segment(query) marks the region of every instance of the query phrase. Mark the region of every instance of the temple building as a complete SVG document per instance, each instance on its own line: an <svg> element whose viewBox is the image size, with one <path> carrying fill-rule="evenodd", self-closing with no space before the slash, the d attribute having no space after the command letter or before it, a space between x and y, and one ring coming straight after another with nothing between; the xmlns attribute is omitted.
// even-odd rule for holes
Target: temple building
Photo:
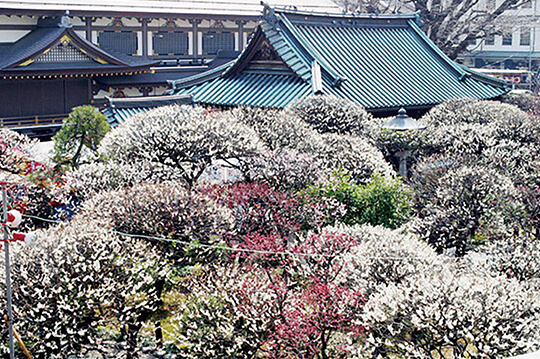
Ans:
<svg viewBox="0 0 540 359"><path fill-rule="evenodd" d="M263 7L259 0L205 0L199 1L181 0L175 1L153 0L0 0L0 126L20 128L37 124L57 128L73 106L84 104L92 104L103 108L107 97L116 98L146 97L163 95L168 89L168 81L196 75L229 62L238 56L256 27ZM338 7L329 0L296 0L291 3L286 0L276 0L271 3L298 9L331 13L339 12Z"/></svg>
<svg viewBox="0 0 540 359"><path fill-rule="evenodd" d="M40 20L35 29L20 39L12 43L3 44L0 48L0 106L2 117L13 118L20 118L44 115L58 115L69 113L73 107L91 102L93 98L93 81L103 76L130 75L148 72L157 62L152 60L136 58L105 51L80 36L74 31L69 16L62 16L56 21L49 19Z"/></svg>
<svg viewBox="0 0 540 359"><path fill-rule="evenodd" d="M497 98L508 91L505 81L475 72L452 61L437 48L421 30L416 14L375 15L320 14L298 10L279 9L266 6L262 18L249 43L238 58L206 72L174 81L171 93L191 95L194 103L222 107L243 105L272 108L283 108L293 100L313 94L325 94L350 99L374 113L393 115L401 106L410 111L422 112L448 99L462 97L485 99Z"/></svg>

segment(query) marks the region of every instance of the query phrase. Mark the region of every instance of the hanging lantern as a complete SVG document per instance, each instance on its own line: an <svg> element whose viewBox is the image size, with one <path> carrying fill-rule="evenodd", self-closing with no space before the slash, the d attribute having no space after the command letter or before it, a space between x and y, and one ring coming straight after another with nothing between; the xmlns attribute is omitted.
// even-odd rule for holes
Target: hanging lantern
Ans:
<svg viewBox="0 0 540 359"><path fill-rule="evenodd" d="M30 246L34 244L36 240L36 237L34 233L30 233L26 234L22 233L13 233L13 240L16 241L21 241L25 243L25 245Z"/></svg>
<svg viewBox="0 0 540 359"><path fill-rule="evenodd" d="M22 215L19 211L15 210L10 210L7 214L7 221L5 225L10 228L17 228L20 224L22 220Z"/></svg>

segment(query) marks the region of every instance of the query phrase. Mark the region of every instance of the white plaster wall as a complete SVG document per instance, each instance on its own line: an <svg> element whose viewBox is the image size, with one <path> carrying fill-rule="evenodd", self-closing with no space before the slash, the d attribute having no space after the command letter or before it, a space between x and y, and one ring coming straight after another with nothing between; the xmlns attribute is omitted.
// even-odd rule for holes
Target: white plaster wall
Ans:
<svg viewBox="0 0 540 359"><path fill-rule="evenodd" d="M86 32L84 31L77 30L75 31L80 37L85 38L86 38Z"/></svg>
<svg viewBox="0 0 540 359"><path fill-rule="evenodd" d="M84 26L85 24L85 22L83 18L79 17L73 17L72 20L72 24L75 26Z"/></svg>
<svg viewBox="0 0 540 359"><path fill-rule="evenodd" d="M248 41L249 35L247 32L244 32L243 35L243 43L242 48L246 46Z"/></svg>
<svg viewBox="0 0 540 359"><path fill-rule="evenodd" d="M188 53L189 55L193 55L194 53L194 39L193 32L188 32Z"/></svg>
<svg viewBox="0 0 540 359"><path fill-rule="evenodd" d="M142 56L143 54L143 33L139 31L137 33L137 56Z"/></svg>
<svg viewBox="0 0 540 359"><path fill-rule="evenodd" d="M10 43L14 42L18 40L30 32L28 29L28 31L22 30L4 30L0 31L0 43Z"/></svg>
<svg viewBox="0 0 540 359"><path fill-rule="evenodd" d="M153 32L150 32L150 30L147 34L148 50L147 49L148 53L147 55L150 56L154 55L153 46Z"/></svg>
<svg viewBox="0 0 540 359"><path fill-rule="evenodd" d="M92 38L91 40L93 44L98 45L98 32L96 31L92 31Z"/></svg>
<svg viewBox="0 0 540 359"><path fill-rule="evenodd" d="M204 35L200 32L197 33L198 37L198 41L197 43L198 47L197 50L197 54L201 55L203 51L202 40L203 36Z"/></svg>
<svg viewBox="0 0 540 359"><path fill-rule="evenodd" d="M239 51L242 48L242 44L240 44L240 37L238 32L236 32L234 33L235 43L235 51Z"/></svg>
<svg viewBox="0 0 540 359"><path fill-rule="evenodd" d="M39 18L35 17L24 16L22 17L16 16L12 16L0 15L0 24L5 25L36 25Z"/></svg>

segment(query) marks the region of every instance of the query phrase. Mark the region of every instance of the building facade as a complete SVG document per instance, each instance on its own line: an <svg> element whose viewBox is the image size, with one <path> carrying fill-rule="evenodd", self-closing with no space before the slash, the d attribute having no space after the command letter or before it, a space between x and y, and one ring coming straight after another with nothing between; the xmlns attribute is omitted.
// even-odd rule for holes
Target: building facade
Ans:
<svg viewBox="0 0 540 359"><path fill-rule="evenodd" d="M507 11L497 25L499 34L479 40L469 48L469 52L461 57L460 61L467 66L479 69L486 73L505 79L515 88L534 89L537 85L537 76L540 65L540 1L533 0L525 3L516 9ZM485 11L492 11L503 0L484 0L482 5Z"/></svg>
<svg viewBox="0 0 540 359"><path fill-rule="evenodd" d="M194 75L220 65L236 57L248 41L250 35L256 26L263 7L258 0L199 1L125 0L60 0L24 1L2 0L0 4L0 70L5 72L24 71L18 76L3 73L0 77L0 118L4 119L4 125L20 118L25 121L43 118L53 115L60 118L70 111L71 106L86 103L102 105L107 97L119 98L162 95L167 89L168 81ZM70 42L85 45L72 47L68 44L62 48L62 57L54 46L62 42L60 37L48 47L34 48L33 42L48 43L45 27L58 29L63 18L69 21ZM277 0L277 4L308 10L335 12L340 10L329 0L296 0L291 2ZM14 101L20 104L22 99L29 98L37 88L45 95L39 102L45 104L51 101L65 103L62 112L57 105L53 110L45 105L30 107L22 104L19 111L4 111L5 105ZM100 73L96 68L97 51L126 65L122 70ZM80 96L74 101L67 99L72 93L71 82L78 78L77 89L82 88L82 72L87 74L85 78L85 96ZM16 50L20 55L31 54L24 59L29 63L10 62L11 53ZM62 82L62 86L48 87L44 83L55 79ZM91 59L86 58L85 47L94 47ZM16 100L11 96L13 86L21 89ZM45 62L50 70L47 74L39 72Z"/></svg>
<svg viewBox="0 0 540 359"><path fill-rule="evenodd" d="M483 99L497 98L508 91L505 82L470 70L450 60L420 29L417 14L372 15L322 14L266 7L262 19L250 41L240 56L231 62L194 76L174 81L172 93L176 95L191 95L194 103L224 107L241 105L272 108L283 108L293 101L314 94L325 94L348 99L379 115L391 115L404 106L408 112L420 112L451 98L468 97Z"/></svg>

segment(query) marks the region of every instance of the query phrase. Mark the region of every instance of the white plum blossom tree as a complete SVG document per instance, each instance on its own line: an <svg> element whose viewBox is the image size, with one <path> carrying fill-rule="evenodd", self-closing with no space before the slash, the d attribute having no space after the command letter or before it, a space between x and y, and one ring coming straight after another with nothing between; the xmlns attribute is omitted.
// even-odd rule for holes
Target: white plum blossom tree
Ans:
<svg viewBox="0 0 540 359"><path fill-rule="evenodd" d="M375 292L382 286L392 283L401 283L421 273L437 270L447 262L447 258L437 254L432 247L412 234L403 233L398 230L387 229L381 226L375 227L368 225L357 225L353 226L339 225L325 229L346 234L356 239L358 243L343 260L344 266L342 280L353 283L364 290L368 296Z"/></svg>
<svg viewBox="0 0 540 359"><path fill-rule="evenodd" d="M356 347L356 357L363 358L403 356L409 358L463 358L467 357L482 358L505 357L530 351L539 346L540 307L539 294L526 283L500 275L481 270L477 266L437 254L433 249L413 236L400 230L391 230L379 227L361 226L331 228L331 230L345 232L360 243L340 259L344 266L340 280L366 289L366 307L360 323L367 327L366 336Z"/></svg>
<svg viewBox="0 0 540 359"><path fill-rule="evenodd" d="M226 358L231 357L243 359L254 358L261 349L261 344L265 341L269 331L278 315L276 303L276 294L268 290L268 279L236 266L215 268L208 266L193 275L189 282L189 293L181 304L181 309L172 319L172 328L175 341L180 348L182 357L196 359ZM201 323L211 323L211 325L201 325Z"/></svg>
<svg viewBox="0 0 540 359"><path fill-rule="evenodd" d="M455 157L468 156L475 156L481 163L488 164L508 174L513 174L537 166L536 160L540 145L539 139L540 129L540 122L514 105L493 101L484 101L466 98L449 100L431 109L420 121L427 126L424 132L426 140L433 148L433 152L448 154Z"/></svg>
<svg viewBox="0 0 540 359"><path fill-rule="evenodd" d="M238 108L224 115L233 117L233 118L252 127L268 148L273 151L292 150L317 160L320 167L329 172L340 170L352 175L353 178L364 182L368 180L372 173L376 172L386 176L391 176L394 172L379 150L368 140L357 136L334 133L319 133L292 111L287 110L281 111L246 108Z"/></svg>
<svg viewBox="0 0 540 359"><path fill-rule="evenodd" d="M514 105L492 101L484 101L469 99L454 99L436 106L421 119L427 126L425 134L426 154L435 153L440 155L426 158L417 165L417 176L413 176L412 184L415 189L418 209L422 217L428 219L434 232L426 228L420 229L434 243L449 244L456 239L463 244L465 237L471 238L476 235L482 240L492 235L498 237L505 232L503 222L512 221L511 230L519 227L530 233L532 228L538 234L538 203L536 199L539 186L540 123L533 113L526 113ZM498 221L488 220L487 213Z"/></svg>
<svg viewBox="0 0 540 359"><path fill-rule="evenodd" d="M260 157L253 158L253 162L250 166L250 172L246 175L255 181L264 182L270 184L273 188L285 190L302 190L312 184L327 180L331 174L329 170L323 165L319 159L313 156L294 149L286 148L282 148L277 150L271 150L263 152Z"/></svg>
<svg viewBox="0 0 540 359"><path fill-rule="evenodd" d="M350 175L354 179L362 183L367 182L373 173L377 173L388 178L392 177L395 173L388 162L384 158L380 150L366 140L356 136L327 133L320 135L318 141L309 143L306 142L299 145L299 150L303 151L318 159L324 167L334 171L340 170Z"/></svg>
<svg viewBox="0 0 540 359"><path fill-rule="evenodd" d="M80 209L69 222L41 230L35 248L13 247L14 300L17 326L36 358L59 358L99 349L105 356L135 358L140 350L141 331L153 329L159 346L162 342L165 322L177 354L183 358L344 358L502 358L540 348L539 243L520 224L538 220L537 173L538 126L533 118L511 105L466 99L450 101L434 108L423 119L429 126L418 148L428 150L408 181L415 193L416 218L408 223L392 222L398 229L341 223L347 206L366 210L366 218L380 219L398 198L400 208L409 214L408 193L373 142L381 139L381 133L370 132L375 119L360 108L344 101L312 96L283 111L243 108L211 113L199 107L168 106L136 116L108 134L101 144L99 159L66 173L64 188L76 189ZM239 183L203 183L210 170L233 167ZM23 149L28 141L3 130L5 141L17 145L1 147L0 151ZM332 174L342 174L346 181L332 181ZM18 162L6 158L7 167L17 168ZM520 190L524 181L529 180L526 195ZM408 137L388 139L394 144ZM455 248L458 256L451 256L448 249Z"/></svg>
<svg viewBox="0 0 540 359"><path fill-rule="evenodd" d="M234 229L234 219L229 209L217 203L206 195L194 190L188 190L181 184L177 182L165 182L154 184L145 183L122 189L102 192L84 202L78 216L99 221L112 230L133 235L140 235L167 238L197 244L215 244L220 243L222 237ZM187 265L193 257L195 261L203 261L212 254L212 250L194 248L185 245L163 242L159 247L154 239L154 247L163 249L163 256L178 265Z"/></svg>
<svg viewBox="0 0 540 359"><path fill-rule="evenodd" d="M440 250L453 248L457 255L462 255L475 244L485 238L496 239L510 234L515 226L511 222L514 212L519 210L518 194L512 180L493 169L484 165L460 163L451 157L442 157L434 156L418 164L413 183L415 191L417 208L421 221L416 221L417 226L413 231Z"/></svg>
<svg viewBox="0 0 540 359"><path fill-rule="evenodd" d="M363 319L372 329L367 340L367 347L382 355L404 355L409 358L438 358L450 356L454 358L481 358L508 357L534 350L540 344L538 335L540 311L538 293L528 289L516 280L511 280L504 276L495 277L467 272L461 272L449 267L421 273L413 278L400 284L389 283L372 296ZM364 345L358 353L370 352Z"/></svg>
<svg viewBox="0 0 540 359"><path fill-rule="evenodd" d="M333 96L317 95L313 95L295 101L290 104L287 109L320 133L334 133L355 135L372 137L377 123L373 116L356 103L346 99Z"/></svg>
<svg viewBox="0 0 540 359"><path fill-rule="evenodd" d="M136 168L139 162L168 167L178 172L188 186L193 186L208 167L218 160L225 161L229 166L241 168L243 160L258 155L264 148L256 133L248 127L240 123L218 113L208 113L205 109L177 106L164 106L142 114L137 115L125 122L105 137L100 145L100 151L104 157L121 163L133 164Z"/></svg>
<svg viewBox="0 0 540 359"><path fill-rule="evenodd" d="M253 128L260 138L270 150L277 150L283 148L298 148L299 144L316 141L317 137L317 132L299 118L288 114L279 110L269 110L245 107L241 107L224 114L232 117L236 120L241 122Z"/></svg>
<svg viewBox="0 0 540 359"><path fill-rule="evenodd" d="M176 181L183 181L181 174L168 166L156 163L152 163L141 161L137 163L117 162L119 161L111 160L106 162L95 162L82 165L75 169L71 170L64 175L65 185L63 189L73 190L79 198L85 199L90 198L94 195L103 191L127 188L137 184L149 182Z"/></svg>
<svg viewBox="0 0 540 359"><path fill-rule="evenodd" d="M141 241L121 238L97 222L90 221L80 218L69 224L56 226L37 232L38 240L33 247L13 246L12 275L15 324L33 354L41 358L63 358L84 353L88 349L105 348L98 328L105 326L116 328L127 341L130 335L125 329L139 321L142 313L155 311L157 299L152 295L155 276L165 275L168 269L161 267L153 250ZM6 285L2 273L0 287L3 293ZM2 306L5 300L2 296Z"/></svg>
<svg viewBox="0 0 540 359"><path fill-rule="evenodd" d="M32 140L28 137L11 130L0 128L0 170L4 171L11 174L20 174L24 167L22 167L27 160L33 159L34 155L34 147L37 142L36 140Z"/></svg>
<svg viewBox="0 0 540 359"><path fill-rule="evenodd" d="M480 270L485 270L496 275L503 275L540 288L540 245L537 239L533 239L529 237L512 236L503 240L497 241L493 241L481 247L475 252L470 253L466 258L475 266Z"/></svg>

